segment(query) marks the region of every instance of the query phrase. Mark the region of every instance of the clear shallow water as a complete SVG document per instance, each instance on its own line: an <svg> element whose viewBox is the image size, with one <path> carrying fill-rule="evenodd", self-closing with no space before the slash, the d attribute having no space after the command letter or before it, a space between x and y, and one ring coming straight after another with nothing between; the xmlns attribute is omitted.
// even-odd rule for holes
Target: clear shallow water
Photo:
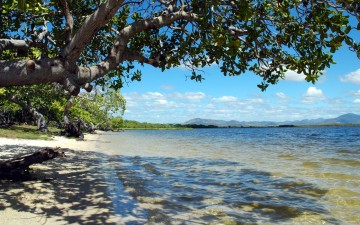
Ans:
<svg viewBox="0 0 360 225"><path fill-rule="evenodd" d="M133 198L134 216L133 223L194 224L360 224L360 127L318 127L314 128L253 128L231 129L206 129L163 131L132 131L104 134L98 146L114 153L109 162L120 181L119 185ZM142 217L137 219L135 212L141 212Z"/></svg>

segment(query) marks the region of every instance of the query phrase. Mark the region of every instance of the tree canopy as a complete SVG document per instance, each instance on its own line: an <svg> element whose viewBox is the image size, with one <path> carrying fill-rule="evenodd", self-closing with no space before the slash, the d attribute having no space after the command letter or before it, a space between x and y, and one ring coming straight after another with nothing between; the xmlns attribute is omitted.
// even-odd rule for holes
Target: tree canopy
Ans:
<svg viewBox="0 0 360 225"><path fill-rule="evenodd" d="M19 107L27 114L31 115L37 122L38 128L41 131L47 131L47 120L55 121L58 123L62 120L59 111L60 112L66 102L68 98L62 89L61 85L52 84L39 84L41 85L26 86L16 87L0 88L0 95L1 105L2 109L12 111L13 113L17 111ZM22 122L27 122L26 119Z"/></svg>
<svg viewBox="0 0 360 225"><path fill-rule="evenodd" d="M275 84L283 77L286 70L293 70L299 73L305 73L307 81L315 82L325 68L334 63L332 55L345 43L360 57L360 46L351 36L360 29L360 2L350 0L324 0L320 1L308 0L240 0L236 1L226 0L96 0L61 0L57 1L21 0L15 1L1 0L0 49L0 87L40 84L54 82L60 83L73 95L77 95L82 87L90 91L92 83L119 89L125 80L141 80L141 72L137 64L148 64L165 70L182 65L189 67L192 79L201 80L200 68L217 63L225 76L239 75L247 71L251 71L263 79L263 83L258 86L264 90L270 84Z"/></svg>
<svg viewBox="0 0 360 225"><path fill-rule="evenodd" d="M98 126L103 125L102 127L106 127L107 125L111 125L111 120L116 117L121 117L125 110L126 101L120 94L119 92L110 90L104 92L97 90L91 93L84 93L80 95L75 99L74 104L70 109L70 113L73 118L77 117L81 118L84 122L93 124Z"/></svg>

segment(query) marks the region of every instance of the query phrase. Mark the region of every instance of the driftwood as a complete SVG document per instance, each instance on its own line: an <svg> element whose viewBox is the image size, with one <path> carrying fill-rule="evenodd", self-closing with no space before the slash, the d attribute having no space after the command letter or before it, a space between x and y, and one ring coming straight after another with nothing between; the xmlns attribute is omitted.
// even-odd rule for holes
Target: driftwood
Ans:
<svg viewBox="0 0 360 225"><path fill-rule="evenodd" d="M0 162L0 179L11 179L20 180L29 175L29 166L33 164L36 164L41 163L45 161L53 159L57 157L63 157L65 156L64 152L62 152L58 151L60 147L55 147L57 148L46 148L35 153L15 158Z"/></svg>

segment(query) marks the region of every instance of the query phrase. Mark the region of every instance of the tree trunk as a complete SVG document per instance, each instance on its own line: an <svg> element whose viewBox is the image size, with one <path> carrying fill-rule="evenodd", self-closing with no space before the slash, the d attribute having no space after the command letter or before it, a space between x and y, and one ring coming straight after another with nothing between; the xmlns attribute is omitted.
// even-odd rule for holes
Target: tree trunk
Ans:
<svg viewBox="0 0 360 225"><path fill-rule="evenodd" d="M67 137L76 137L83 141L84 137L84 136L81 130L81 122L79 121L77 122L71 122L67 124L65 124L65 131L62 133Z"/></svg>
<svg viewBox="0 0 360 225"><path fill-rule="evenodd" d="M88 127L87 126L87 131L92 134L93 133L94 133L97 128L91 121Z"/></svg>
<svg viewBox="0 0 360 225"><path fill-rule="evenodd" d="M75 96L70 96L70 97L64 109L64 124L65 126L71 123L69 117L70 109L73 105L74 104Z"/></svg>
<svg viewBox="0 0 360 225"><path fill-rule="evenodd" d="M20 157L15 158L0 162L0 179L23 180L21 179L28 178L29 176L29 166L33 164L41 163L48 160L53 159L57 157L63 157L65 156L64 152L60 152L58 151L59 147L55 147L57 148L46 148L42 150L29 155L27 155Z"/></svg>
<svg viewBox="0 0 360 225"><path fill-rule="evenodd" d="M0 127L3 128L8 128L15 124L15 122L10 119L10 112L8 111L0 111Z"/></svg>
<svg viewBox="0 0 360 225"><path fill-rule="evenodd" d="M48 128L46 120L44 116L35 109L31 107L30 106L30 110L29 111L34 118L36 119L38 130L41 132L47 132L48 130Z"/></svg>
<svg viewBox="0 0 360 225"><path fill-rule="evenodd" d="M87 125L87 130L89 133L93 133L98 129L100 128L98 127L104 123L106 122L104 121L105 122L101 122L95 125L91 122L90 123L88 127Z"/></svg>
<svg viewBox="0 0 360 225"><path fill-rule="evenodd" d="M33 107L32 107L30 103L27 104L20 100L16 94L14 94L10 96L9 95L7 99L12 102L19 105L22 109L31 114L34 119L36 120L37 126L39 131L43 132L47 132L48 130L47 122L46 121L45 117Z"/></svg>
<svg viewBox="0 0 360 225"><path fill-rule="evenodd" d="M64 132L62 132L62 134L68 137L76 137L80 139L80 140L84 140L84 136L81 129L84 124L79 118L77 122L72 122L69 118L69 111L73 104L74 104L75 96L71 96L68 101L68 102L65 107L64 112Z"/></svg>

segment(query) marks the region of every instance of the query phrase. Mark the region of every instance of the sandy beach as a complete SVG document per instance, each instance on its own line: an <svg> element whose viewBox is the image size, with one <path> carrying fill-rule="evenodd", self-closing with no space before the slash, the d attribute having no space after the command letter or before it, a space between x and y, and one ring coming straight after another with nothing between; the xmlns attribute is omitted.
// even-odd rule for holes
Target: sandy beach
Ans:
<svg viewBox="0 0 360 225"><path fill-rule="evenodd" d="M27 224L25 225L40 224L124 224L127 220L126 216L127 212L123 211L123 216L114 211L113 200L108 188L119 185L113 183L115 179L110 178L111 173L104 172L109 168L108 160L111 154L96 151L97 140L101 137L101 133L84 136L86 141L77 141L73 139L67 139L63 137L54 137L54 140L49 141L12 139L0 138L0 161L17 154L23 154L39 150L45 147L61 147L61 150L65 152L66 157L52 160L31 166L38 180L20 182L0 181L0 224L4 225ZM111 175L116 176L115 172Z"/></svg>

